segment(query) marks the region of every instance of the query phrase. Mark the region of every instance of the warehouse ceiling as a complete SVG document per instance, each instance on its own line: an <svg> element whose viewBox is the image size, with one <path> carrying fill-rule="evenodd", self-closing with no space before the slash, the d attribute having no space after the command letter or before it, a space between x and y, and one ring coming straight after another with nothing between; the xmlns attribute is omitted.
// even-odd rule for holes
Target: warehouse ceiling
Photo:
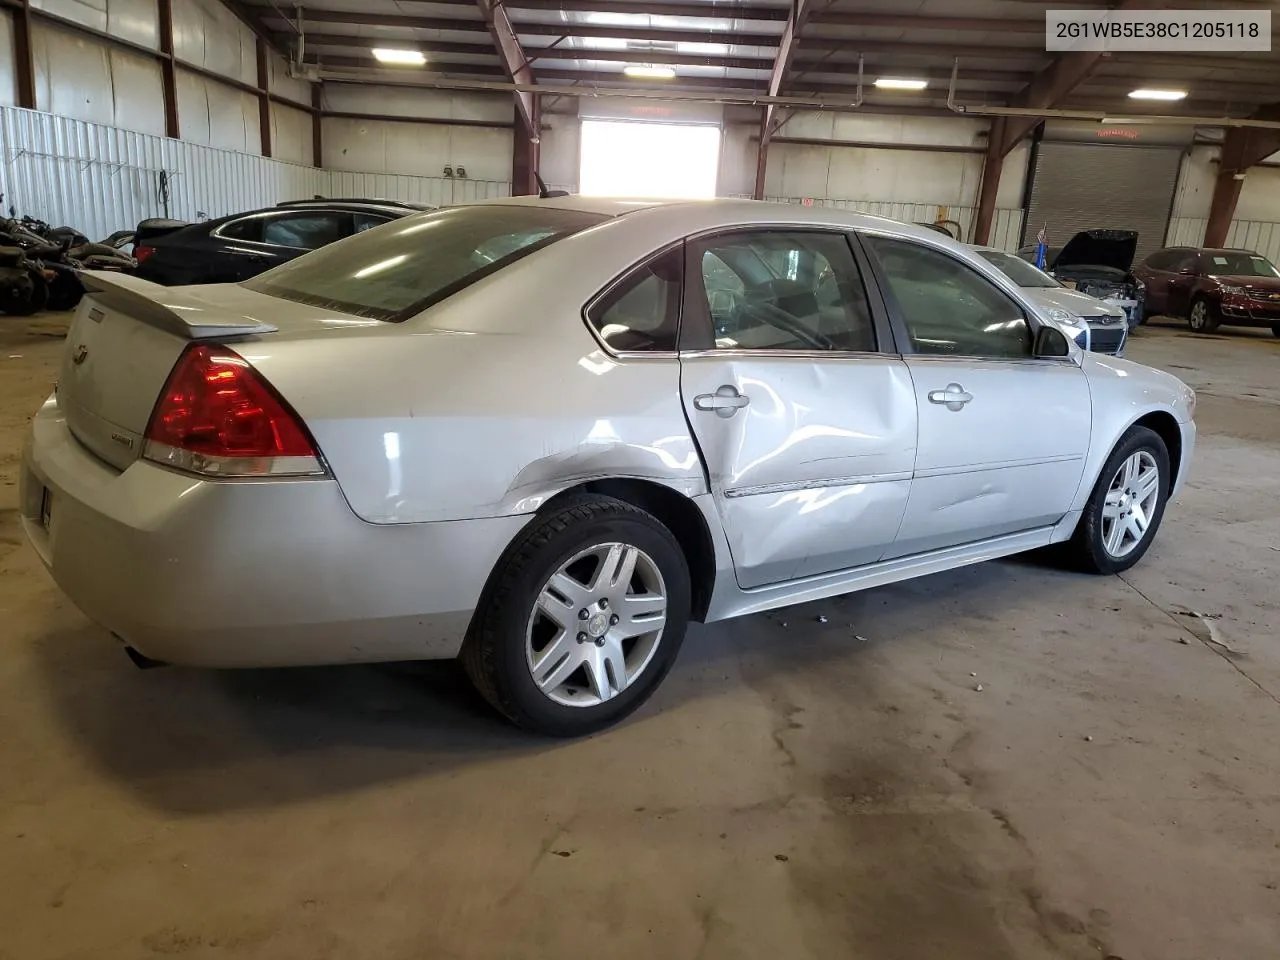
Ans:
<svg viewBox="0 0 1280 960"><path fill-rule="evenodd" d="M1154 8L1161 4L1136 0L1118 4L1032 0L811 0L795 4L770 0L504 0L311 0L297 7L280 0L230 0L234 8L280 50L298 54L329 80L442 84L515 80L560 89L571 85L587 91L653 90L854 100L860 59L865 71L863 110L929 114L944 112L952 69L959 57L955 99L962 104L1017 105L1026 100L1033 79L1055 68L1055 56L1044 51L1044 13L1050 6ZM1268 53L1118 53L1096 57L1058 85L1052 107L1071 110L1109 110L1123 104L1126 116L1146 113L1244 117L1275 98L1280 86L1280 44ZM1132 89L1147 86L1175 87L1189 91L1180 103L1145 103L1126 99ZM422 65L389 67L373 58L375 46L418 51L426 58ZM1280 24L1280 2L1222 1L1196 4L1203 9L1273 8ZM883 77L927 80L923 91L877 89L872 81Z"/></svg>

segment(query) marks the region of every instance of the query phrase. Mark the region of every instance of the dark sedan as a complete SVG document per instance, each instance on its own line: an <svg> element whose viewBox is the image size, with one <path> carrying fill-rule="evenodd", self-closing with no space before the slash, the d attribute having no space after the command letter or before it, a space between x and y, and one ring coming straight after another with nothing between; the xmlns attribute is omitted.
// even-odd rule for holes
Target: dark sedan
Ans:
<svg viewBox="0 0 1280 960"><path fill-rule="evenodd" d="M171 220L146 220L138 225L133 253L138 262L137 276L166 286L243 281L312 250L360 232L431 207L399 201L345 199L318 199L284 202L276 206L194 224Z"/></svg>
<svg viewBox="0 0 1280 960"><path fill-rule="evenodd" d="M1280 337L1280 270L1264 256L1248 250L1169 247L1151 254L1134 272L1145 285L1147 313L1186 318L1191 331L1208 334L1221 325L1248 326L1270 328L1273 334Z"/></svg>

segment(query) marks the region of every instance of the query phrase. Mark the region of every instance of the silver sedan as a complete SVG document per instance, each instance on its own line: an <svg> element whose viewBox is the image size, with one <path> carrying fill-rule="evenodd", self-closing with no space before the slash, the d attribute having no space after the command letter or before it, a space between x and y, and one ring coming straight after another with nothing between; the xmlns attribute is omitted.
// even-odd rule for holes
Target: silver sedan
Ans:
<svg viewBox="0 0 1280 960"><path fill-rule="evenodd" d="M647 204L568 197L511 199L415 215L330 246L241 284L167 289L122 275L95 275L70 331L58 386L35 417L22 471L20 508L28 538L65 593L141 660L233 667L459 657L482 694L514 723L555 735L581 734L615 722L645 701L674 662L689 620L711 622L877 586L1060 542L1072 563L1105 574L1126 569L1145 554L1192 458L1194 393L1174 377L1120 359L1082 352L1024 292L973 252L930 230L839 211L735 201Z"/></svg>

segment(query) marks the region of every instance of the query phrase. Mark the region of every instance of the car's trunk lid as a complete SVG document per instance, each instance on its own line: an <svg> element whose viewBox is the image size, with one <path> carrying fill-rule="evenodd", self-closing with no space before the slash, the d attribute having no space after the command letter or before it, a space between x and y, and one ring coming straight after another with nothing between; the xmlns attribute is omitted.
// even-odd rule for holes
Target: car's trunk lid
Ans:
<svg viewBox="0 0 1280 960"><path fill-rule="evenodd" d="M203 298L198 287L184 290L166 288L126 275L88 271L81 275L87 291L69 330L56 392L58 404L73 435L97 456L123 470L141 455L144 433L156 401L178 357L191 341L215 338L221 340L258 336L276 331L277 327Z"/></svg>
<svg viewBox="0 0 1280 960"><path fill-rule="evenodd" d="M1053 262L1053 271L1083 267L1105 267L1126 273L1132 266L1137 251L1138 233L1132 230L1108 229L1092 229L1076 233L1062 249Z"/></svg>

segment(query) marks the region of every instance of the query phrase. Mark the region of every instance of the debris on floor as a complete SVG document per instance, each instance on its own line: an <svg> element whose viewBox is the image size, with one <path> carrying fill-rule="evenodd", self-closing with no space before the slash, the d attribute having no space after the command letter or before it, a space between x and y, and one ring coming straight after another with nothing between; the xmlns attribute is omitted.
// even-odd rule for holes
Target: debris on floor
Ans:
<svg viewBox="0 0 1280 960"><path fill-rule="evenodd" d="M1192 632L1202 641L1215 645L1228 654L1234 656L1246 656L1246 651L1232 646L1224 639L1215 624L1221 618L1221 614L1207 614L1195 611L1178 611L1179 616L1193 619L1201 625L1203 629L1191 628Z"/></svg>

